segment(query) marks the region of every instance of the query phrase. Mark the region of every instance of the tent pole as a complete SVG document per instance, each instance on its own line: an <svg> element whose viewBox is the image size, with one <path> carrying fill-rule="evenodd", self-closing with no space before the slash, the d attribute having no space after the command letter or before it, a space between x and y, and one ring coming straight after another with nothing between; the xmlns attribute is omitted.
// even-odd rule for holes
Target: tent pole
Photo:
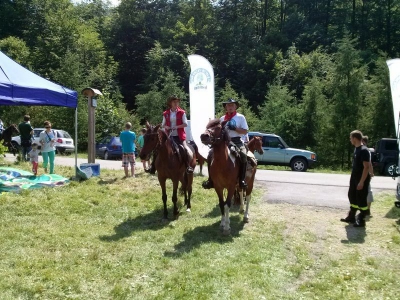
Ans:
<svg viewBox="0 0 400 300"><path fill-rule="evenodd" d="M78 178L78 172L77 161L77 157L78 139L78 111L78 107L76 107L75 110L75 178Z"/></svg>

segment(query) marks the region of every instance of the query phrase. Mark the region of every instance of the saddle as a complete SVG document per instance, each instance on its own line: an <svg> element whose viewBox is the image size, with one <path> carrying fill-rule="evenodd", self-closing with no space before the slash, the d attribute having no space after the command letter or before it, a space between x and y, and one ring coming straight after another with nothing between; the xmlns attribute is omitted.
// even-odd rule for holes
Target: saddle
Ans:
<svg viewBox="0 0 400 300"><path fill-rule="evenodd" d="M240 149L231 141L228 146L228 147L230 151L233 156L240 160L240 153L239 155ZM247 151L247 163L251 165L251 167L256 167L257 165L257 161L254 155L251 151Z"/></svg>
<svg viewBox="0 0 400 300"><path fill-rule="evenodd" d="M181 163L185 161L183 159L185 154L184 150L185 151L186 151L183 146L184 145L177 144L173 138L171 136L170 138L173 149L174 154L177 154L178 156L178 158Z"/></svg>

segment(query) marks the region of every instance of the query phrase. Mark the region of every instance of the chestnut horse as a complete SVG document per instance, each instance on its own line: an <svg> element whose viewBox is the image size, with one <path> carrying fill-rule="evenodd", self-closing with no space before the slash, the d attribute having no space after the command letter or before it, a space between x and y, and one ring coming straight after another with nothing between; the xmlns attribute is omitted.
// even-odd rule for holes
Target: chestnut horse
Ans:
<svg viewBox="0 0 400 300"><path fill-rule="evenodd" d="M240 204L239 212L244 214L244 222L247 223L249 222L249 206L251 199L251 195L253 187L255 176L257 169L257 165L253 166L248 163L247 168L246 175L246 179L247 187L244 193L237 184L235 195L239 198ZM255 165L256 162L254 155L255 150L262 155L264 152L262 146L262 137L258 136L254 136L247 145L248 149L251 153L248 152L248 155ZM244 209L244 204L246 200L246 209Z"/></svg>
<svg viewBox="0 0 400 300"><path fill-rule="evenodd" d="M197 160L197 162L199 166L199 174L202 175L203 175L202 171L205 160L205 158L199 154L197 144L193 141L188 141L188 144L192 146L194 148Z"/></svg>
<svg viewBox="0 0 400 300"><path fill-rule="evenodd" d="M157 172L158 178L162 191L162 199L164 207L164 219L168 219L166 183L166 179L171 179L173 183L173 188L172 201L174 205L173 213L175 218L178 218L179 212L177 204L177 193L179 182L181 182L181 189L184 195L185 204L187 207L186 211L190 212L191 206L190 200L192 192L193 173L189 174L187 173L184 158L179 155L174 149L173 142L165 132L160 129L160 125L154 126L146 122L147 131L144 135L144 145L140 152L139 157L144 160L148 160L154 150L158 151L155 160L155 165ZM194 154L191 166L194 168L196 164L196 158Z"/></svg>
<svg viewBox="0 0 400 300"><path fill-rule="evenodd" d="M240 167L240 158L236 158L234 154L230 151L228 147L230 140L228 133L224 128L227 122L216 119L210 121L207 126L205 131L201 136L202 143L211 146L213 154L209 168L209 175L213 182L214 188L218 196L221 213L221 221L220 226L223 230L223 234L227 235L230 234L230 225L229 212L233 198L238 182ZM247 189L246 190L246 198L247 202L244 222L248 222L248 211L251 193L256 169L256 165L251 168L251 172L249 172L249 166L246 176ZM223 193L226 188L227 192L226 201L223 197ZM240 191L242 199L243 197L243 190Z"/></svg>

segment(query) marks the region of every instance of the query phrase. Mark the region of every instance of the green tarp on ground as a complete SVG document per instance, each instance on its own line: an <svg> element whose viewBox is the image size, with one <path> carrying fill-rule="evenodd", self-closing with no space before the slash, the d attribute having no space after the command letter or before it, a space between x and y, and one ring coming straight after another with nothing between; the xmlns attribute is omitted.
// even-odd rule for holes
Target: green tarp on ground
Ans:
<svg viewBox="0 0 400 300"><path fill-rule="evenodd" d="M62 176L54 174L44 174L36 177L33 173L18 169L14 168L4 167L0 167L0 192L17 192L23 189L33 189L45 187L54 187L61 186L65 185L69 183L68 179Z"/></svg>

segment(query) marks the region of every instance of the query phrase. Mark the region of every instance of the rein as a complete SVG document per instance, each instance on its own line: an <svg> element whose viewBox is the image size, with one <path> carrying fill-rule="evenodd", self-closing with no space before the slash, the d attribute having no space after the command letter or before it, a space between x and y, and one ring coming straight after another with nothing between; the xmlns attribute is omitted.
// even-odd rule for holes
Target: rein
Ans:
<svg viewBox="0 0 400 300"><path fill-rule="evenodd" d="M209 129L206 129L206 132L208 132L210 137L210 144L207 146L211 147L218 143L225 140L223 138L225 134L225 129L223 128L222 127L221 134L219 137L215 137L213 133L213 130Z"/></svg>

